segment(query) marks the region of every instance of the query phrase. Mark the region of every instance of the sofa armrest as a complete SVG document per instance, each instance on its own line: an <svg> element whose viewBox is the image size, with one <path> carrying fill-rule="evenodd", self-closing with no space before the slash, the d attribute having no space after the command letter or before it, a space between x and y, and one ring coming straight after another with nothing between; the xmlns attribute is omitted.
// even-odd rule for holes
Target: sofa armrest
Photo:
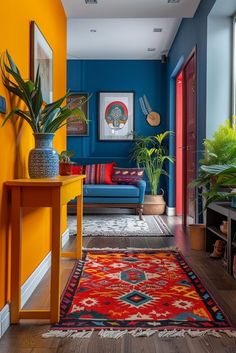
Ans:
<svg viewBox="0 0 236 353"><path fill-rule="evenodd" d="M139 195L139 203L142 204L144 203L144 199L146 187L146 181L144 180L140 180L137 184L137 186L139 189L140 190Z"/></svg>

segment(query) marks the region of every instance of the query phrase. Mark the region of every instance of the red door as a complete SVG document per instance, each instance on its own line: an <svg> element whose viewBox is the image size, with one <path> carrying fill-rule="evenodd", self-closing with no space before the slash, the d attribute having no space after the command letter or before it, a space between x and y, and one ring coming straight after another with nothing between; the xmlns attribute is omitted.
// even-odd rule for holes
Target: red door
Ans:
<svg viewBox="0 0 236 353"><path fill-rule="evenodd" d="M183 216L183 72L180 72L176 79L176 216Z"/></svg>
<svg viewBox="0 0 236 353"><path fill-rule="evenodd" d="M189 188L189 184L195 179L196 175L196 92L195 88L196 84L196 67L195 50L189 59L186 64L183 70L183 120L184 124L183 139L183 174L184 178L183 187L183 196L184 224L188 224L195 221L195 214L196 210L195 205L195 191L193 188Z"/></svg>

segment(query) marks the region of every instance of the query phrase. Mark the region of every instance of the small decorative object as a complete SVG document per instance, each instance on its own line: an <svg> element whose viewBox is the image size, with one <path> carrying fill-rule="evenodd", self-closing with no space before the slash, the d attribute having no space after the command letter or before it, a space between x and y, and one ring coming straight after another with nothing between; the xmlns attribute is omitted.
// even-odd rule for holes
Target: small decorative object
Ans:
<svg viewBox="0 0 236 353"><path fill-rule="evenodd" d="M82 111L83 111L88 120L89 108L89 102L88 102L91 96L87 93L72 93L67 99L67 103L70 109L78 108ZM71 116L68 118L67 127L67 136L88 136L89 132L88 131L88 125L86 121L80 120L77 119L76 116Z"/></svg>
<svg viewBox="0 0 236 353"><path fill-rule="evenodd" d="M10 93L14 94L18 99L17 103L20 106L16 106L4 119L2 126L15 115L27 122L30 126L34 134L35 140L35 149L32 150L29 155L29 174L31 178L50 178L58 175L59 167L59 161L58 154L52 149L52 140L55 132L66 124L69 116L76 114L78 119L86 122L86 118L83 112L77 108L70 110L67 104L60 107L69 95L68 91L63 97L52 103L44 105L41 86L40 67L38 67L35 79L34 81L23 79L19 70L7 51L6 53L7 54L3 57L1 69L3 83ZM21 107L24 102L24 111Z"/></svg>
<svg viewBox="0 0 236 353"><path fill-rule="evenodd" d="M228 233L228 222L226 221L222 221L222 224L220 225L220 229L223 234L227 235Z"/></svg>
<svg viewBox="0 0 236 353"><path fill-rule="evenodd" d="M212 253L210 255L211 258L215 259L219 259L223 257L225 248L226 242L222 240L216 240L215 244L214 245L214 249Z"/></svg>
<svg viewBox="0 0 236 353"><path fill-rule="evenodd" d="M153 111L145 94L144 96L139 98L140 105L143 113L146 117L146 119L149 125L153 126L157 126L160 125L160 114L156 112Z"/></svg>
<svg viewBox="0 0 236 353"><path fill-rule="evenodd" d="M54 135L53 133L34 133L35 143L35 148L30 151L29 156L29 174L30 178L47 178L48 176L52 177L58 175L58 154L54 148L52 147L52 143Z"/></svg>
<svg viewBox="0 0 236 353"><path fill-rule="evenodd" d="M72 168L71 168L73 163L70 159L73 155L74 153L71 151L62 151L59 155L59 173L61 176L70 175L72 174Z"/></svg>
<svg viewBox="0 0 236 353"><path fill-rule="evenodd" d="M99 140L108 141L126 141L133 140L134 122L134 92L99 92Z"/></svg>
<svg viewBox="0 0 236 353"><path fill-rule="evenodd" d="M42 96L45 103L51 103L53 99L53 53L52 49L42 33L36 23L33 20L30 25L30 73L31 81L34 81L36 77L38 66L39 68L39 74L41 78L41 84Z"/></svg>
<svg viewBox="0 0 236 353"><path fill-rule="evenodd" d="M162 174L166 176L169 174L164 170L164 162L168 161L172 163L174 162L174 158L169 155L168 148L167 140L169 136L173 132L169 131L165 131L165 132L151 136L136 136L135 143L132 152L132 159L136 161L138 167L144 168L149 181L150 186L151 190L151 195L146 195L144 203L144 214L147 215L160 214L164 213L165 209L165 202L163 196L163 189L161 194L158 196L160 178Z"/></svg>

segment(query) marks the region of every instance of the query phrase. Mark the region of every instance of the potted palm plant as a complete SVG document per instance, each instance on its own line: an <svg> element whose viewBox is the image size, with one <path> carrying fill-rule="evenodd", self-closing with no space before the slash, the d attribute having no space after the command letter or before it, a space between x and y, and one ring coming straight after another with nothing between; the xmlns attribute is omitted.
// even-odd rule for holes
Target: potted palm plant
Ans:
<svg viewBox="0 0 236 353"><path fill-rule="evenodd" d="M38 68L34 81L23 79L21 73L8 52L2 56L1 65L1 69L3 84L9 92L18 98L18 106L13 108L4 119L2 126L13 117L17 116L27 122L32 129L35 140L35 148L30 151L28 164L29 174L30 178L44 178L57 176L59 171L59 162L58 153L52 148L52 143L55 132L67 124L67 119L72 115L77 117L77 119L87 121L85 115L79 108L71 109L64 102L71 93L68 92L61 98L49 104L45 104L42 99L41 80ZM22 109L22 103L24 104Z"/></svg>
<svg viewBox="0 0 236 353"><path fill-rule="evenodd" d="M139 167L145 168L146 174L150 185L151 195L146 195L144 203L144 214L163 214L165 210L165 206L166 204L163 197L164 191L159 189L159 184L161 175L169 176L164 167L165 160L174 163L174 158L169 155L167 143L166 143L169 136L173 132L169 131L165 131L164 133L157 134L153 136L143 137L136 137L134 146L132 152L132 159L134 159ZM162 194L157 194L160 190Z"/></svg>

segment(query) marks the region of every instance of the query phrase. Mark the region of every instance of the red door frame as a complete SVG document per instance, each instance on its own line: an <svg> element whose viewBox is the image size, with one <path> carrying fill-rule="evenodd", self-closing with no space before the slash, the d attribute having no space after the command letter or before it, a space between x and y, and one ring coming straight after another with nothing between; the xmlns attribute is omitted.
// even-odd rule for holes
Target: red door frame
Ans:
<svg viewBox="0 0 236 353"><path fill-rule="evenodd" d="M186 83L185 71L186 67L190 61L194 58L195 83L195 94L194 98L195 98L194 102L195 110L195 136L196 134L196 126L197 108L196 104L197 100L197 96L196 87L197 87L196 80L197 75L196 54L196 46L192 51L184 65L183 70L183 225L187 224L188 209L187 211L187 187L188 189L187 180L187 134L188 132L186 128L187 124L187 119L186 104L184 104L186 101L186 86L185 81ZM196 213L196 206L195 209L194 221L195 221ZM196 164L196 152L195 154L195 166ZM195 145L195 152L196 150L196 143Z"/></svg>
<svg viewBox="0 0 236 353"><path fill-rule="evenodd" d="M181 71L176 78L176 135L176 216L183 216L183 71Z"/></svg>

